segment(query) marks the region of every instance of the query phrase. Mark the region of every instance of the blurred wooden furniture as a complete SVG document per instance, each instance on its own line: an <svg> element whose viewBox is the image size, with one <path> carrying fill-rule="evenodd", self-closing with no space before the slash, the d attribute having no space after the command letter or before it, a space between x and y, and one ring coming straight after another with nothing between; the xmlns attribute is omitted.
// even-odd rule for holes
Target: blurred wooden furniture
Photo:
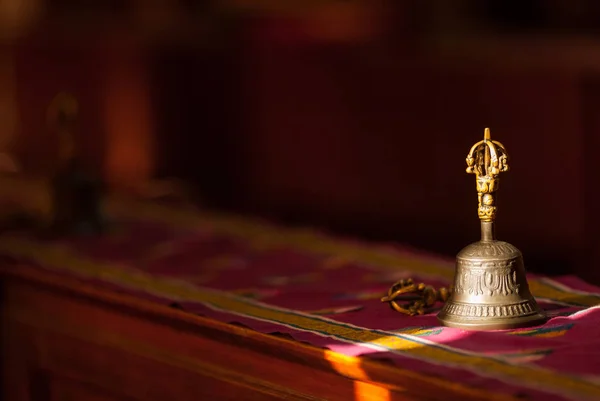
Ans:
<svg viewBox="0 0 600 401"><path fill-rule="evenodd" d="M471 222L477 201L470 195L472 182L456 168L464 157L463 150L488 126L511 148L515 172L503 182L501 237L510 238L525 254L526 264L545 273L574 270L588 280L600 281L598 236L595 231L595 193L585 184L598 180L592 153L598 132L594 114L600 61L597 56L600 41L595 36L505 36L459 12L478 3L466 0L450 14L446 2L319 2L319 6L296 1L283 8L278 1L212 1L193 8L193 2L89 2L64 1L53 3L43 18L28 13L29 31L11 42L17 112L18 150L34 171L42 172L52 164L54 139L44 133L43 110L56 91L72 86L82 98L82 140L91 164L111 182L129 184L156 174L184 176L196 181L209 203L296 222L307 222L397 240L453 255L478 232ZM540 160L545 169L528 165L526 156L543 144ZM569 18L553 4L551 27ZM534 210L522 206L522 198L545 199Z"/></svg>
<svg viewBox="0 0 600 401"><path fill-rule="evenodd" d="M510 399L444 382L381 363L340 356L333 353L275 336L261 334L240 326L224 324L130 296L99 289L71 278L63 277L22 266L5 266L0 271L2 346L2 361L3 399L9 401L126 400L161 401L166 400L329 400L333 401L450 400Z"/></svg>

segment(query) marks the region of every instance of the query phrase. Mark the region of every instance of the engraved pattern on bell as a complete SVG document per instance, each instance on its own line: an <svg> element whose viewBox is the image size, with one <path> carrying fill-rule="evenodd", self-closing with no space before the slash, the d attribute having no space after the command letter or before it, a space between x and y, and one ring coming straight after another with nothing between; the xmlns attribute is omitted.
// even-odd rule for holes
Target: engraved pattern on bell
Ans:
<svg viewBox="0 0 600 401"><path fill-rule="evenodd" d="M508 261L474 264L464 269L466 262L462 261L462 266L456 280L454 291L459 294L467 293L473 295L484 295L493 296L497 294L500 295L518 294L520 285L517 282L516 270L513 269L514 261Z"/></svg>
<svg viewBox="0 0 600 401"><path fill-rule="evenodd" d="M523 258L519 250L508 242L494 241L482 241L469 245L457 255L456 271L453 290L450 298L438 316L441 322L446 325L466 329L504 329L527 326L543 322L545 317L531 293L526 279Z"/></svg>

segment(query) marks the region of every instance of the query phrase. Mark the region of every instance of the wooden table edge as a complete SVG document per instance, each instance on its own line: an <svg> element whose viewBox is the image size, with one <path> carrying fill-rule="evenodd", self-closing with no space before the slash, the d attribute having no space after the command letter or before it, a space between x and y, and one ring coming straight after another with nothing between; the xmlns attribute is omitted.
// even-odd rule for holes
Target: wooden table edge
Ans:
<svg viewBox="0 0 600 401"><path fill-rule="evenodd" d="M330 371L348 378L352 380L380 385L389 389L412 392L416 388L426 386L442 400L458 399L463 400L522 400L518 397L500 394L474 388L455 382L414 372L403 368L364 358L348 356L300 342L263 333L238 325L221 322L165 305L160 304L131 295L104 288L100 288L77 278L57 274L24 264L0 263L0 279L20 280L40 286L62 294L102 304L117 310L121 313L142 316L162 323L181 326L197 335L215 337L209 333L216 331L224 335L233 335L242 340L245 347L278 348L278 357L289 357L294 360L301 359L314 365L315 369L323 369L323 362L327 363ZM383 378L383 380L372 380L371 377Z"/></svg>

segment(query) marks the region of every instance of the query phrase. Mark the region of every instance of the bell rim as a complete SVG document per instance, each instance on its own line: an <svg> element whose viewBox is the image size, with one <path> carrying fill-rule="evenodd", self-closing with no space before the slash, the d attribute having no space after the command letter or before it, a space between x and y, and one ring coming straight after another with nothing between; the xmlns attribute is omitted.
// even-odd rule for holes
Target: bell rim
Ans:
<svg viewBox="0 0 600 401"><path fill-rule="evenodd" d="M548 320L548 316L542 311L539 310L534 313L523 316L499 319L497 318L475 319L471 321L463 319L456 319L444 316L442 311L437 316L438 321L444 326L459 329L473 331L499 331L538 326L542 325Z"/></svg>

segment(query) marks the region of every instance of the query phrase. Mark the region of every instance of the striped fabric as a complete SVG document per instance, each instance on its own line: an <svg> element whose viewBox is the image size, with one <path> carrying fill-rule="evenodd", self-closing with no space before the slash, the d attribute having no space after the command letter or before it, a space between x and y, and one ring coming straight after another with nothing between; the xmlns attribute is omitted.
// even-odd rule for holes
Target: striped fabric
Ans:
<svg viewBox="0 0 600 401"><path fill-rule="evenodd" d="M107 287L129 292L156 302L175 303L184 310L226 322L238 322L263 333L284 332L296 339L346 355L386 360L424 374L431 374L478 388L540 400L600 400L600 306L600 289L571 276L552 278L531 275L529 279L531 290L552 318L544 326L510 331L468 332L438 326L434 312L423 316L406 318L378 301L396 279L407 277L437 285L448 285L453 275L453 261L390 244L369 244L331 237L310 229L287 229L232 216L179 210L151 204L128 205L111 203L110 213L116 223L111 233L101 238L36 239L22 234L4 235L0 240L0 253L41 268L76 276Z"/></svg>

